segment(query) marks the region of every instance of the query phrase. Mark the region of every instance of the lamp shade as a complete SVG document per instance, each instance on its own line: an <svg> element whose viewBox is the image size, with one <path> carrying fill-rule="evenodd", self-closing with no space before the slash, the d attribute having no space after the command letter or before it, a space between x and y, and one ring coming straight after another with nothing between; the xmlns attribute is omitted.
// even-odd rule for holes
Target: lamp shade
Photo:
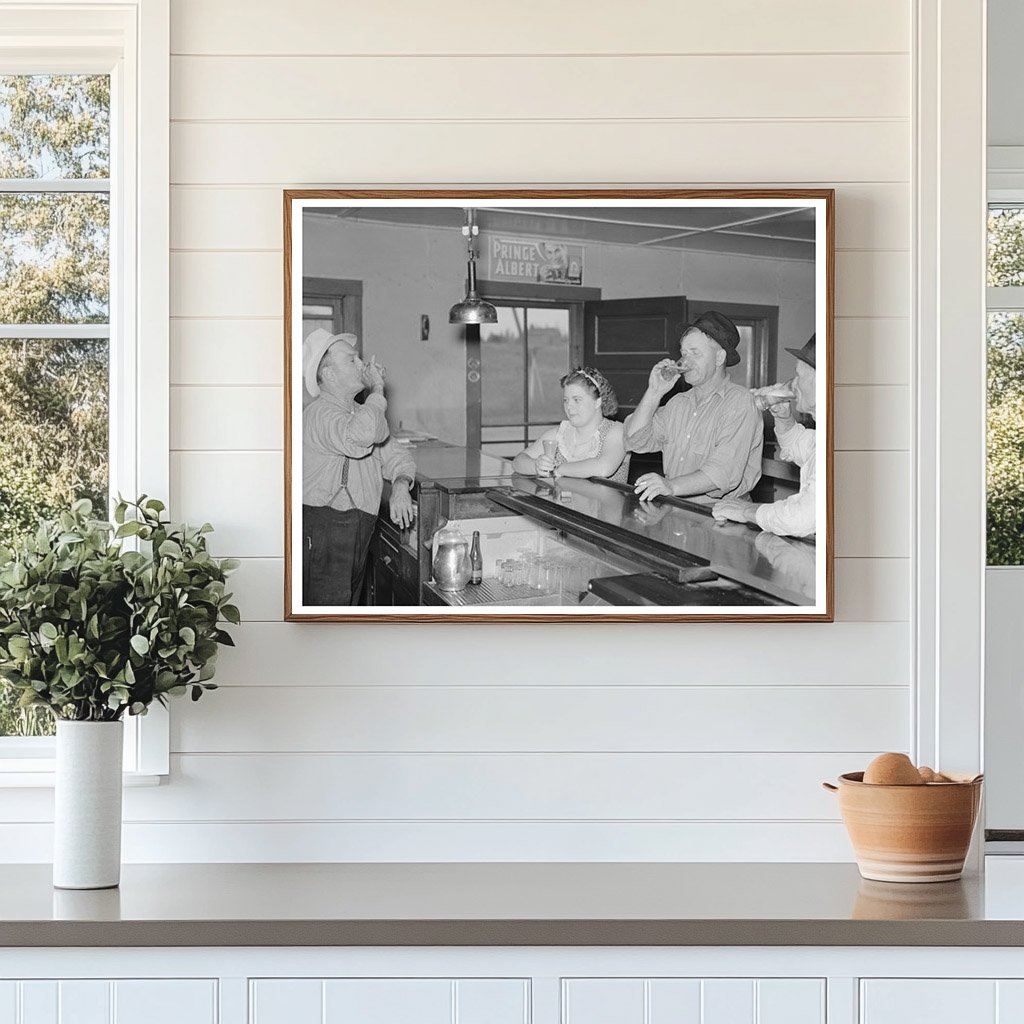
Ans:
<svg viewBox="0 0 1024 1024"><path fill-rule="evenodd" d="M476 290L475 257L473 250L471 237L469 250L468 271L468 288L466 298L451 307L449 313L449 324L472 324L497 323L497 313L494 305L480 298Z"/></svg>
<svg viewBox="0 0 1024 1024"><path fill-rule="evenodd" d="M492 304L481 299L476 293L471 291L463 301L458 302L451 307L449 313L449 324L472 324L497 323L496 309Z"/></svg>

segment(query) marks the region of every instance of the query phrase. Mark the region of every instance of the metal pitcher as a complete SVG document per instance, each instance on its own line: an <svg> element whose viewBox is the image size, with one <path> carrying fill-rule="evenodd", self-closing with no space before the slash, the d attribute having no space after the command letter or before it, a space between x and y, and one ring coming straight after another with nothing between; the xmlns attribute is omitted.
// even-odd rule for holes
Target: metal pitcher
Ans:
<svg viewBox="0 0 1024 1024"><path fill-rule="evenodd" d="M452 592L464 590L471 577L471 567L469 542L457 524L451 523L435 532L433 539L432 572L436 584L440 590Z"/></svg>

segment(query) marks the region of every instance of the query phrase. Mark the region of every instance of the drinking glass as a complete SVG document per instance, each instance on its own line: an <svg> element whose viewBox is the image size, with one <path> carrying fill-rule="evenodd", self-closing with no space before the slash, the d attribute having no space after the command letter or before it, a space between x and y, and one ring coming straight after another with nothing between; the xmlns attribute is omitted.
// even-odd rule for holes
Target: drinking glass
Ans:
<svg viewBox="0 0 1024 1024"><path fill-rule="evenodd" d="M556 440L547 439L542 441L543 450L545 455L551 458L554 458L556 451ZM553 476L553 471L549 471L546 475Z"/></svg>

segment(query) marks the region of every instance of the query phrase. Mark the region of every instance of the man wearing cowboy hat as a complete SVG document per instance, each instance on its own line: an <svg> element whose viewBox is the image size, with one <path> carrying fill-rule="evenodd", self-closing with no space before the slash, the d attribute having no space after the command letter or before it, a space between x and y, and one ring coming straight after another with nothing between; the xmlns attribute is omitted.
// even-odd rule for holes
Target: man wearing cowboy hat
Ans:
<svg viewBox="0 0 1024 1024"><path fill-rule="evenodd" d="M410 525L413 517L410 490L417 470L409 453L390 440L384 391L384 369L373 359L367 364L359 357L355 334L332 335L318 328L303 341L303 378L306 390L314 399L303 409L303 604L309 606L345 606L359 603L370 544L380 505L384 478L391 481L390 517L402 529ZM355 402L358 394L368 388L370 393L362 403Z"/></svg>
<svg viewBox="0 0 1024 1024"><path fill-rule="evenodd" d="M798 493L772 503L756 504L727 500L717 503L711 511L716 519L752 523L767 532L781 536L812 537L816 531L815 430L796 422L794 411L814 416L816 401L815 335L801 349L787 348L797 359L796 374L790 382L757 389L753 393L759 405L768 408L774 417L776 436L781 445L780 458L800 466L800 484Z"/></svg>
<svg viewBox="0 0 1024 1024"><path fill-rule="evenodd" d="M760 478L764 423L748 390L730 381L726 368L739 363L739 333L730 318L710 309L685 328L680 341L681 361L662 360L653 367L646 392L635 410L625 421L625 447L628 452L663 451L663 475L652 473L641 475L635 483L635 492L643 502L660 495L744 498ZM659 408L660 399L675 386L680 370L690 389Z"/></svg>

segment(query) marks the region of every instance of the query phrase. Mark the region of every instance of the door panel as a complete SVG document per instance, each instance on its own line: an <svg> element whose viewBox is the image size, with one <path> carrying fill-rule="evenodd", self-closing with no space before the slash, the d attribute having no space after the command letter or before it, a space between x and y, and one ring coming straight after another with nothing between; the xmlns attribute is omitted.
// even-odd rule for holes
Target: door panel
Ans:
<svg viewBox="0 0 1024 1024"><path fill-rule="evenodd" d="M779 308L775 306L735 303L711 302L691 298L688 308L688 315L693 319L710 310L716 310L731 318L740 333L740 345L738 349L740 363L729 370L730 380L749 388L765 386L776 382L778 359L778 324ZM800 347L807 339L786 341L786 345Z"/></svg>
<svg viewBox="0 0 1024 1024"><path fill-rule="evenodd" d="M527 979L375 978L291 979L260 979L251 980L251 1019L254 1024L450 1024L455 1019L461 1024L521 1024L528 1016L530 985Z"/></svg>
<svg viewBox="0 0 1024 1024"><path fill-rule="evenodd" d="M819 978L786 979L674 978L581 979L563 979L563 1021L567 1024L755 1024L825 1024L825 982Z"/></svg>
<svg viewBox="0 0 1024 1024"><path fill-rule="evenodd" d="M184 1024L214 1024L217 1017L217 982L212 979L85 979L80 980L4 982L0 994L0 1020L5 1024ZM10 1014L10 995L20 984L20 1013ZM293 1015L288 1024L299 1024Z"/></svg>
<svg viewBox="0 0 1024 1024"><path fill-rule="evenodd" d="M867 980L862 983L861 1016L862 1024L907 1024L918 1021L934 1024L1010 1024L997 1016L996 982L987 979L971 980L914 979L910 980L879 980Z"/></svg>
<svg viewBox="0 0 1024 1024"><path fill-rule="evenodd" d="M602 372L610 381L618 396L621 418L633 411L645 391L651 367L662 358L678 358L678 342L681 331L687 320L687 299L681 295L660 297L594 301L584 304L584 363Z"/></svg>

